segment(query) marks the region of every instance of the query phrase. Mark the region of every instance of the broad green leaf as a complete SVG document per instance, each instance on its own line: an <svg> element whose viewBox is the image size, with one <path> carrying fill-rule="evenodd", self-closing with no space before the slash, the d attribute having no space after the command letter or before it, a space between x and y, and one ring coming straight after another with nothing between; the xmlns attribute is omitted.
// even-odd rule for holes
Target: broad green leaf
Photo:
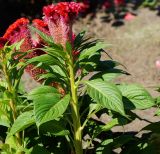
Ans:
<svg viewBox="0 0 160 154"><path fill-rule="evenodd" d="M96 44L96 45L90 48L84 50L80 53L79 60L80 61L85 58L90 57L95 54L98 50L105 48L107 45L103 43L99 42Z"/></svg>
<svg viewBox="0 0 160 154"><path fill-rule="evenodd" d="M35 119L38 126L40 125L43 120L43 119L47 113L56 103L60 101L60 97L61 97L57 90L53 87L47 86L41 86L35 89L31 92L29 93L28 98L29 99L33 100L34 105L34 109ZM53 118L52 121L54 118L53 116ZM50 118L51 120L51 117Z"/></svg>
<svg viewBox="0 0 160 154"><path fill-rule="evenodd" d="M123 85L118 85L119 90L121 91L123 96L125 97L124 100L124 104L127 109L146 109L151 107L155 105L154 100L148 92L144 88L139 85L131 84L132 85L125 84L121 84Z"/></svg>
<svg viewBox="0 0 160 154"><path fill-rule="evenodd" d="M103 81L97 81L91 80L93 81L85 81L86 84L88 88L87 87L87 91L89 95L92 99L98 103L99 103L104 107L111 110L115 111L123 115L125 115L122 99L122 97L121 93L115 85L111 83Z"/></svg>
<svg viewBox="0 0 160 154"><path fill-rule="evenodd" d="M22 113L19 117L18 115L18 117L15 121L11 128L11 129L8 135L11 136L17 133L18 132L22 131L30 126L35 123L35 120L33 115L33 111L30 111Z"/></svg>
<svg viewBox="0 0 160 154"><path fill-rule="evenodd" d="M40 86L34 89L28 94L28 98L31 99L35 99L33 98L40 95L51 94L58 94L59 96L58 90L56 88L49 86Z"/></svg>
<svg viewBox="0 0 160 154"><path fill-rule="evenodd" d="M46 122L49 121L59 118L66 110L69 104L70 100L70 96L68 93L66 96L62 98L59 102L55 102L51 108L44 114L42 120L41 119L41 124Z"/></svg>
<svg viewBox="0 0 160 154"><path fill-rule="evenodd" d="M62 65L60 61L57 59L49 55L45 54L44 55L38 56L28 60L27 63L41 62L42 63L49 65L60 65L61 66Z"/></svg>

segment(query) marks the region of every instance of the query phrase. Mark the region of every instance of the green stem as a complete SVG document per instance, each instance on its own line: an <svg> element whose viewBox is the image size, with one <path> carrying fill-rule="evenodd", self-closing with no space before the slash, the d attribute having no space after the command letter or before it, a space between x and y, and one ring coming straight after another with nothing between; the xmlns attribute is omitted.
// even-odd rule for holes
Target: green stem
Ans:
<svg viewBox="0 0 160 154"><path fill-rule="evenodd" d="M12 94L12 98L11 96L9 104L12 111L12 116L13 114L12 120L13 118L13 124L17 117L16 105L15 107L16 99L16 95L14 89L13 89L11 81L7 70L8 70L7 67L7 66L5 63L3 66L3 70L5 77L8 87L9 94L10 92ZM22 143L21 144L21 140L20 133L16 133L17 142L20 147Z"/></svg>
<svg viewBox="0 0 160 154"><path fill-rule="evenodd" d="M73 126L74 133L73 136L74 134L74 139L75 153L78 154L83 154L82 141L82 131L80 119L79 110L78 102L77 91L77 87L75 83L75 78L73 64L73 62L70 57L69 60L69 69L70 79L71 95L72 98L71 103L72 114Z"/></svg>

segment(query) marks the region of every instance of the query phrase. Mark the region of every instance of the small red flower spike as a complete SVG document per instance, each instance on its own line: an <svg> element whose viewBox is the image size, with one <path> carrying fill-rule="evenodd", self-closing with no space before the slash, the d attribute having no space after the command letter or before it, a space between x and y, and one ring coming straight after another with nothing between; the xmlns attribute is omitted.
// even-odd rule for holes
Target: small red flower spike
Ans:
<svg viewBox="0 0 160 154"><path fill-rule="evenodd" d="M73 21L78 14L81 10L82 8L80 4L79 3L71 2L62 2L55 5L50 5L46 6L43 8L44 20L48 25L48 26L50 33L54 40L54 42L60 44L64 47L65 47L67 41L73 44L72 33L72 25Z"/></svg>

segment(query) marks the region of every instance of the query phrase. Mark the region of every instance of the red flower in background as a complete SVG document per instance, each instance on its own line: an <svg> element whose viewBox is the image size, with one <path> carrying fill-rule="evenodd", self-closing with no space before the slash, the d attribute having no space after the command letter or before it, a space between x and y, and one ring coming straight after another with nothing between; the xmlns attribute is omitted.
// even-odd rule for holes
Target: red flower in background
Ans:
<svg viewBox="0 0 160 154"><path fill-rule="evenodd" d="M124 5L125 4L125 0L114 0L114 4L118 6L119 5Z"/></svg>

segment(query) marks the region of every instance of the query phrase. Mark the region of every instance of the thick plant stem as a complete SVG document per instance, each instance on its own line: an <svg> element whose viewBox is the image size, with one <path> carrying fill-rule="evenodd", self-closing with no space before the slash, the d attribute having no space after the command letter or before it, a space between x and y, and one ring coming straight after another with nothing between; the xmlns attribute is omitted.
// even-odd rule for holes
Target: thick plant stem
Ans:
<svg viewBox="0 0 160 154"><path fill-rule="evenodd" d="M71 95L72 99L71 102L72 114L73 126L74 132L73 136L74 134L74 139L75 153L78 154L83 154L82 141L82 132L80 120L79 109L78 103L77 92L77 88L75 84L75 79L73 67L73 63L74 62L70 61L69 68L70 75L70 79Z"/></svg>

